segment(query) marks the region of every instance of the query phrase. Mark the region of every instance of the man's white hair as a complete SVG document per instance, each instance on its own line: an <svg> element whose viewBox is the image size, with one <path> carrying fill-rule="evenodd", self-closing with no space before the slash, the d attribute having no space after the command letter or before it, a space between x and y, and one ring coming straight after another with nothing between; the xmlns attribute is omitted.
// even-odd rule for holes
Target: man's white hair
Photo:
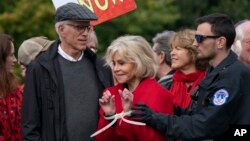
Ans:
<svg viewBox="0 0 250 141"><path fill-rule="evenodd" d="M243 20L237 23L235 27L236 32L235 43L233 44L231 49L232 49L239 57L242 49L241 41L244 39L244 35L245 25L246 23L250 22L250 20L246 19L247 20Z"/></svg>
<svg viewBox="0 0 250 141"><path fill-rule="evenodd" d="M60 40L61 40L61 36L58 29L60 25L63 25L69 23L69 21L59 21L61 22L57 22L55 25L55 29L58 35Z"/></svg>

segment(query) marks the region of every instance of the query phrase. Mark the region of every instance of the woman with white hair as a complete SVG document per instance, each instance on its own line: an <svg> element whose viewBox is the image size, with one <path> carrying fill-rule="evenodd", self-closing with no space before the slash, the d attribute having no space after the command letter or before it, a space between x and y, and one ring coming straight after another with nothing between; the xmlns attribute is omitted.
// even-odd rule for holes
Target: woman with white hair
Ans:
<svg viewBox="0 0 250 141"><path fill-rule="evenodd" d="M93 136L97 135L97 140L99 141L103 140L116 141L143 141L147 140L152 141L164 141L166 140L165 136L152 128L142 123L131 121L130 115L131 113L131 107L136 103L142 102L148 105L156 111L163 113L173 114L173 106L172 97L170 93L158 84L154 78L156 74L157 68L153 55L153 51L148 42L142 36L122 36L112 42L112 44L108 47L106 55L106 60L108 64L112 68L113 74L118 84L104 91L103 96L99 100L101 108L100 111L100 118L98 128L99 129Z"/></svg>

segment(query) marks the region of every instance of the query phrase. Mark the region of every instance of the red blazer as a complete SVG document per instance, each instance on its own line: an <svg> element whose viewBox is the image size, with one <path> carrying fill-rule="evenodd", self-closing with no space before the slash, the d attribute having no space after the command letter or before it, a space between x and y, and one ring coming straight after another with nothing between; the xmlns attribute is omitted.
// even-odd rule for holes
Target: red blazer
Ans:
<svg viewBox="0 0 250 141"><path fill-rule="evenodd" d="M22 100L22 92L20 88L19 88L14 92L9 94L4 98L0 98L0 132L2 137L0 137L0 141L21 141L22 139L21 132L20 134L21 124L21 116L20 112Z"/></svg>
<svg viewBox="0 0 250 141"><path fill-rule="evenodd" d="M145 103L147 105L155 111L157 112L164 113L173 114L173 102L172 95L164 88L157 83L155 79L146 78L140 83L133 93L134 95L134 99L132 105L141 102ZM116 124L100 134L96 137L97 141L165 141L166 139L165 135L158 132L152 128L148 126L144 126L132 125L122 121L118 120L117 119ZM119 89L123 90L124 89L123 85L119 84L118 85L108 88L112 95L115 95L116 111L118 113L122 112L121 98L118 92ZM100 118L98 126L98 130L110 123L108 121L104 119L104 113L101 108L100 111ZM127 119L131 120L133 120L128 117L126 117Z"/></svg>

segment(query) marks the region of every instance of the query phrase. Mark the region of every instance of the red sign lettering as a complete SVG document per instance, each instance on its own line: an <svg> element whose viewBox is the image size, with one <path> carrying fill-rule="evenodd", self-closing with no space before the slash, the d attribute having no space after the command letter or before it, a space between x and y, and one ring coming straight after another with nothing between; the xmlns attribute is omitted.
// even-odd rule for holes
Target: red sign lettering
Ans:
<svg viewBox="0 0 250 141"><path fill-rule="evenodd" d="M104 22L117 17L133 10L136 9L136 5L135 0L78 0L78 1L81 5L85 5L87 7L98 16L98 20L90 23L93 25L96 25Z"/></svg>

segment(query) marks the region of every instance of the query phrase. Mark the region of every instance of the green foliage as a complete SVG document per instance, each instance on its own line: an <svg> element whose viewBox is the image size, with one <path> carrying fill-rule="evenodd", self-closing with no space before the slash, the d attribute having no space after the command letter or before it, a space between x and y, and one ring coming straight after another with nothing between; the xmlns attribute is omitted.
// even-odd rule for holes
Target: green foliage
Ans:
<svg viewBox="0 0 250 141"><path fill-rule="evenodd" d="M56 34L54 28L54 8L52 3L51 0L37 0L33 1L23 0L15 1L13 0L7 5L5 3L1 3L1 8L5 7L5 11L1 11L0 18L0 32L4 32L4 33L12 35L14 37L15 41L16 52L22 41L33 36L39 36L41 35L46 36L50 38L55 38ZM5 6L2 6L2 4L5 4Z"/></svg>
<svg viewBox="0 0 250 141"><path fill-rule="evenodd" d="M180 13L181 17L180 19L176 21L177 28L184 27L194 27L195 19L198 17L209 14L214 13L223 13L229 15L236 22L243 19L249 19L250 8L250 1L248 0L175 0L175 5L177 6Z"/></svg>
<svg viewBox="0 0 250 141"><path fill-rule="evenodd" d="M15 73L18 77L19 79L19 83L22 84L24 83L24 79L22 75L22 71L20 66L21 65L17 64L15 66Z"/></svg>
<svg viewBox="0 0 250 141"><path fill-rule="evenodd" d="M246 19L248 18L249 20L250 7L249 9L250 5L250 1L248 0L238 0L222 1L222 0L218 2L218 6L216 7L212 7L212 11L225 13L231 16L235 22L237 22L241 20Z"/></svg>
<svg viewBox="0 0 250 141"><path fill-rule="evenodd" d="M144 37L149 41L151 41L152 37L158 32L160 32L166 28L166 27L170 27L179 17L179 15L176 6L172 5L174 0L138 0L136 1L137 5L137 9L127 14L121 16L117 18L102 24L95 27L99 41L101 45L99 48L100 48L101 52L104 52L106 48L111 42L113 40L119 36L127 34L133 34L140 35Z"/></svg>
<svg viewBox="0 0 250 141"><path fill-rule="evenodd" d="M6 11L8 11L14 8L14 5L15 1L13 0L1 0L0 3L0 13L2 13Z"/></svg>
<svg viewBox="0 0 250 141"><path fill-rule="evenodd" d="M107 47L113 40L119 36L127 34L134 34L143 36L150 42L157 32L161 32L164 30L177 30L181 28L194 27L195 19L200 16L216 12L221 12L229 15L236 21L243 19L249 18L250 8L250 1L246 0L136 0L137 5L137 9L110 21L101 24L95 27L100 44L99 51L100 55L104 53ZM51 39L56 39L57 37L54 27L54 15L55 11L52 0L32 0L34 1L26 0L0 0L0 31L14 36L16 49L19 47L22 41L33 36L37 36L41 35L46 36Z"/></svg>

